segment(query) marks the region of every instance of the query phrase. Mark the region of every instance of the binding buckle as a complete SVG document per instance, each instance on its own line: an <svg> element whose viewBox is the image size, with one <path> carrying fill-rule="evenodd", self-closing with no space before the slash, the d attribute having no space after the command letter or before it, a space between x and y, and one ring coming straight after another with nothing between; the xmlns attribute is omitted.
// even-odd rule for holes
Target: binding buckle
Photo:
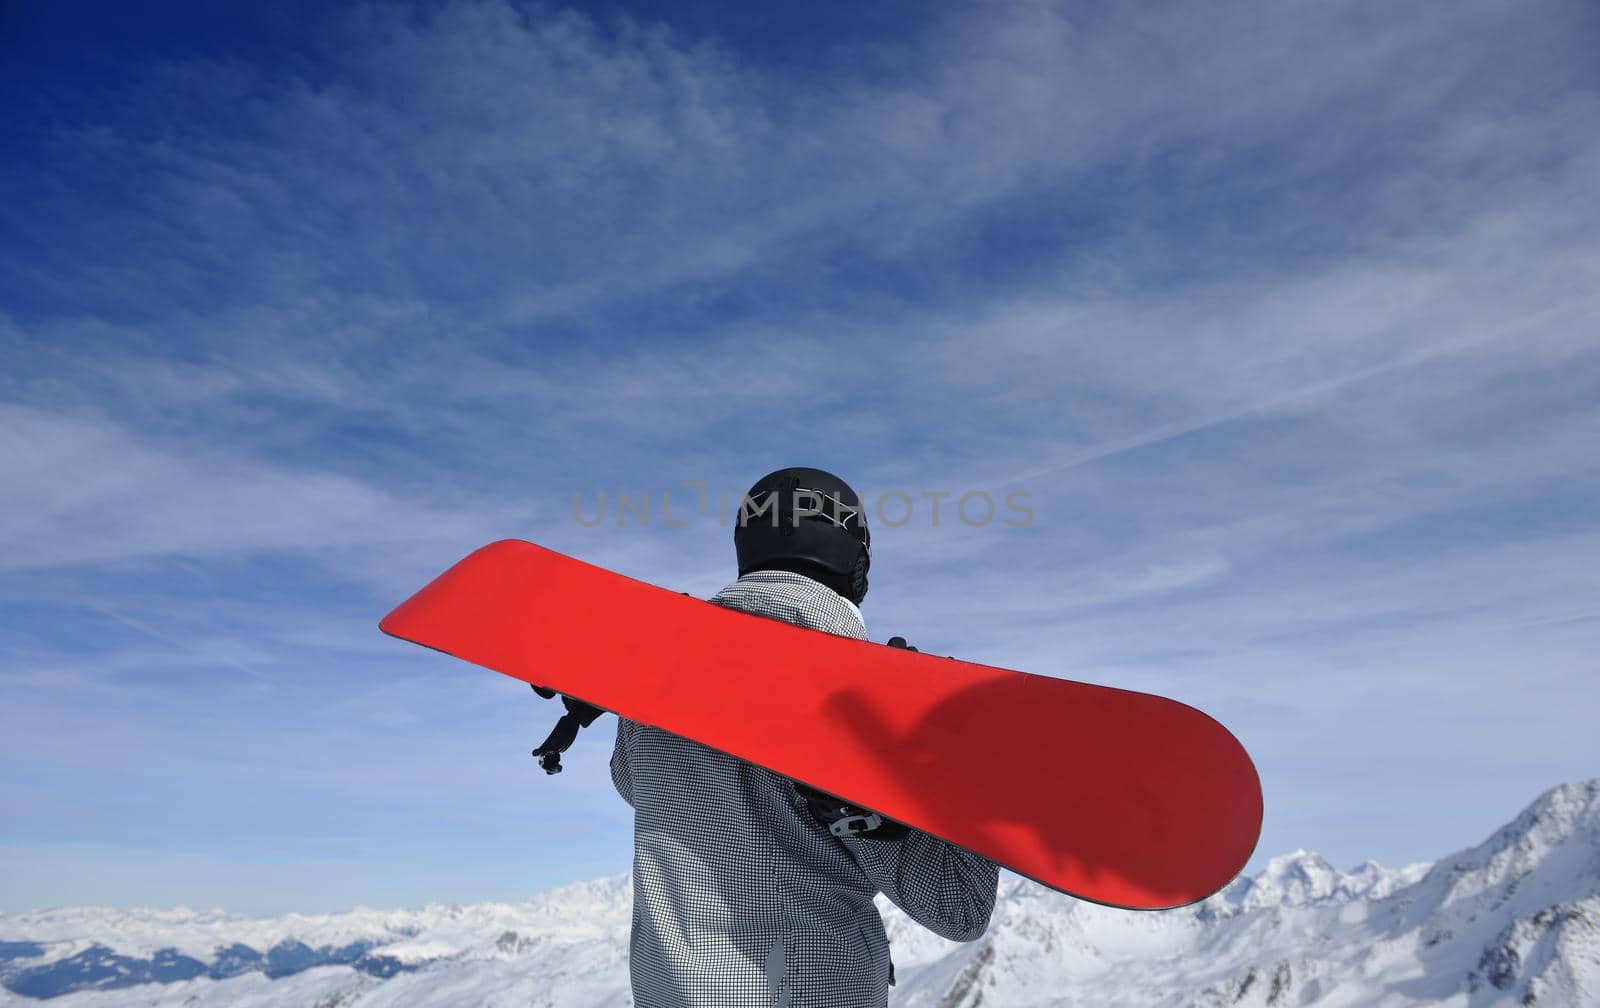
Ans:
<svg viewBox="0 0 1600 1008"><path fill-rule="evenodd" d="M882 817L876 813L861 814L845 816L833 822L830 826L830 832L836 836L845 837L867 832L875 829L882 824Z"/></svg>

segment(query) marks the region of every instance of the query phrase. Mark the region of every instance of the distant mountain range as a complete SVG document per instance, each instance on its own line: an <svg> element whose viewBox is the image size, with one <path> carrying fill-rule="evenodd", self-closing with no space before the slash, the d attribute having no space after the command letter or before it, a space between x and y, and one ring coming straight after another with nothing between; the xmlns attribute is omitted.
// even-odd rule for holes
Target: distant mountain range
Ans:
<svg viewBox="0 0 1600 1008"><path fill-rule="evenodd" d="M889 1002L897 1008L1019 1008L1041 1006L1258 1008L1452 1006L1600 1006L1600 779L1554 788L1482 843L1433 863L1390 870L1371 862L1345 873L1304 850L1275 858L1260 872L1189 908L1156 913L1123 912L1081 902L1006 873L988 934L974 943L954 944L925 931L880 896L899 980ZM183 1008L418 1008L513 1005L582 1008L630 1005L627 964L632 880L625 875L555 889L527 902L253 919L213 912L85 908L0 916L0 1007L101 1008L132 1005Z"/></svg>

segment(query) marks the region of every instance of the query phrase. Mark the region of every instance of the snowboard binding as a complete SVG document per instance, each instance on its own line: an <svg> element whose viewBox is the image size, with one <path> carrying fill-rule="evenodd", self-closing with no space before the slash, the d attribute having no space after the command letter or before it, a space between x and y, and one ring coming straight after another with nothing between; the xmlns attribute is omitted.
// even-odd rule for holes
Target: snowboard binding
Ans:
<svg viewBox="0 0 1600 1008"><path fill-rule="evenodd" d="M838 797L795 780L795 788L806 803L812 816L834 836L843 838L852 836L881 840L901 840L907 835L908 827L873 811L849 804Z"/></svg>
<svg viewBox="0 0 1600 1008"><path fill-rule="evenodd" d="M580 729L588 726L606 711L578 699L562 695L562 700L566 710L544 742L530 754L537 759L547 775L561 772L560 754L568 749L574 742ZM558 695L556 691L538 685L530 684L535 692L545 699L551 699Z"/></svg>

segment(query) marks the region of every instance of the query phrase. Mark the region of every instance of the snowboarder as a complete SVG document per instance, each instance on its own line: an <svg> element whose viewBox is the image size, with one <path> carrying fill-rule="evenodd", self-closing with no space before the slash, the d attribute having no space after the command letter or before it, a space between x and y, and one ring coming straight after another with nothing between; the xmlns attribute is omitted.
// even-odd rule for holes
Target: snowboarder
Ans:
<svg viewBox="0 0 1600 1008"><path fill-rule="evenodd" d="M950 941L973 941L986 931L997 893L998 866L991 860L689 739L621 718L609 769L616 789L635 811L634 902L630 964L634 1003L641 1008L883 1008L894 979L888 939L873 897L880 891L917 922ZM788 468L764 476L747 493L734 529L739 578L712 597L713 603L839 635L867 638L858 605L866 593L871 543L859 497L843 480L815 468ZM548 764L600 710L568 698L569 715L536 754Z"/></svg>

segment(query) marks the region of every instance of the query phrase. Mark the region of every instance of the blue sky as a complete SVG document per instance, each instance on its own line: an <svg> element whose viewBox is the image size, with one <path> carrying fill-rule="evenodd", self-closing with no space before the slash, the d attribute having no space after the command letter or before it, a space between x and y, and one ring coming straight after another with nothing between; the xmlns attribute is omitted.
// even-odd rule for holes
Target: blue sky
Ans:
<svg viewBox="0 0 1600 1008"><path fill-rule="evenodd" d="M0 836L0 910L79 904L216 906L259 912L517 898L550 885L627 869L630 819L604 771L615 721L592 728L554 778L527 757L555 716L520 684L381 636L375 622L394 604L477 544L516 535L678 590L709 595L733 575L730 530L692 511L692 480L733 495L782 464L832 468L874 501L898 490L918 502L910 522L877 526L868 632L979 661L1175 696L1229 724L1258 760L1268 804L1260 858L1306 846L1341 864L1427 860L1479 839L1544 787L1600 772L1594 654L1600 653L1600 199L1600 14L1582 2L1160 6L1096 4L812 5L770 21L722 3L571 7L456 0L439 4L284 5L237 20L196 5L12 4L0 19L0 465L0 755L10 770ZM574 522L573 493L671 494L685 528ZM1025 528L952 522L948 502L966 492L1025 493L1035 519ZM937 526L926 494L951 492Z"/></svg>

